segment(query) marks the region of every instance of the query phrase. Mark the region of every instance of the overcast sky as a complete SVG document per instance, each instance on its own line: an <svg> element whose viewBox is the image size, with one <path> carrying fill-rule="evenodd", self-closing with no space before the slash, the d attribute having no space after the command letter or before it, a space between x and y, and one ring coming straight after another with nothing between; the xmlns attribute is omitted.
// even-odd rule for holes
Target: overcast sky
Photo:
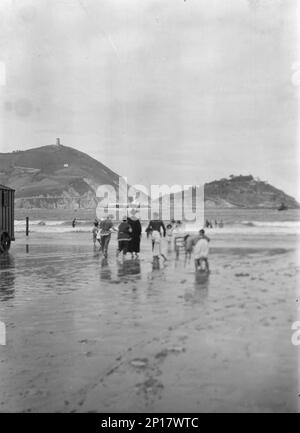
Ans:
<svg viewBox="0 0 300 433"><path fill-rule="evenodd" d="M55 0L0 0L0 85L1 100L0 151L7 152L55 143L55 137L61 137L62 143L88 153L121 175L127 176L130 183L195 184L235 174L251 174L269 182L300 199L300 189L297 180L299 157L297 150L297 82L294 78L299 67L300 55L297 39L297 0Z"/></svg>

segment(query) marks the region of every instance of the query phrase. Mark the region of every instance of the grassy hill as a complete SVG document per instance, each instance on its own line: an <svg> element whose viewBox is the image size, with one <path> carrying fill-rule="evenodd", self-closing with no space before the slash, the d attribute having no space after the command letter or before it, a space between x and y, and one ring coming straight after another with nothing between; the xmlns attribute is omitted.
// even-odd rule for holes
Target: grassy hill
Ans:
<svg viewBox="0 0 300 433"><path fill-rule="evenodd" d="M225 207L252 208L278 208L282 202L289 208L299 208L299 205L295 199L287 194L264 181L257 179L250 175L246 176L232 176L227 179L223 179L205 184L205 200L211 204L211 206L218 205L218 201L223 201Z"/></svg>
<svg viewBox="0 0 300 433"><path fill-rule="evenodd" d="M299 208L300 206L298 202L292 197L288 195L266 182L255 178L251 175L243 176L244 175L235 176L231 175L228 179L225 178L204 184L204 192L205 208L245 208L252 209L263 208L276 209L283 203L289 208ZM191 201L185 205L192 204L191 195L187 194L187 202ZM176 198L176 193L174 197Z"/></svg>
<svg viewBox="0 0 300 433"><path fill-rule="evenodd" d="M72 148L60 145L50 145L24 151L0 154L0 182L16 189L16 207L39 208L52 208L61 207L65 208L90 207L96 207L95 192L100 184L118 185L119 176L107 167L84 153Z"/></svg>

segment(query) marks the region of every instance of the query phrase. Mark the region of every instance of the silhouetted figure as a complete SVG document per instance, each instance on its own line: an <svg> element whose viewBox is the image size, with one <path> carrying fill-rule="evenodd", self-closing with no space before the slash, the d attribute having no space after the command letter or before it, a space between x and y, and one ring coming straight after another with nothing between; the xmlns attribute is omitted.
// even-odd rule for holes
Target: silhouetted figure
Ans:
<svg viewBox="0 0 300 433"><path fill-rule="evenodd" d="M127 216L124 216L118 228L118 246L117 255L119 255L119 253L123 252L123 257L125 257L128 250L129 242L131 241L131 237L132 229L130 225L127 220Z"/></svg>
<svg viewBox="0 0 300 433"><path fill-rule="evenodd" d="M134 253L137 259L140 252L140 245L142 229L140 221L134 214L132 216L128 218L128 222L131 227L132 231L131 234L131 239L128 246L128 251L132 254L132 258Z"/></svg>

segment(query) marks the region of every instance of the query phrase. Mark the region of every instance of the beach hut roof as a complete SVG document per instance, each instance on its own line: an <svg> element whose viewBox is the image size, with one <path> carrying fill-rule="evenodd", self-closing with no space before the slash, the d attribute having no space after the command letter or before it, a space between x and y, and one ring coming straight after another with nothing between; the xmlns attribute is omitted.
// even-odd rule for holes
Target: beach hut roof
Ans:
<svg viewBox="0 0 300 433"><path fill-rule="evenodd" d="M12 188L8 187L1 184L0 185L0 190L5 190L16 191Z"/></svg>

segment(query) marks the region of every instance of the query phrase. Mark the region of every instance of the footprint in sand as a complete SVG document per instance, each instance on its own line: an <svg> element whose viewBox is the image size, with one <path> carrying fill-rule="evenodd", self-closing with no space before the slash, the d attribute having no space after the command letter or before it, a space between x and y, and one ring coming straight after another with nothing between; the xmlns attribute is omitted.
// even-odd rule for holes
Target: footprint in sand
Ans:
<svg viewBox="0 0 300 433"><path fill-rule="evenodd" d="M155 358L159 360L161 360L165 359L168 355L168 354L173 353L177 354L185 352L186 350L184 347L174 346L162 350L155 355Z"/></svg>
<svg viewBox="0 0 300 433"><path fill-rule="evenodd" d="M149 377L148 379L141 383L136 384L137 394L143 393L146 399L154 395L160 394L164 387L164 386L159 380L152 378L154 377Z"/></svg>
<svg viewBox="0 0 300 433"><path fill-rule="evenodd" d="M155 356L156 359L160 360L165 358L168 354L168 353L167 349L163 349L162 351L158 352Z"/></svg>
<svg viewBox="0 0 300 433"><path fill-rule="evenodd" d="M145 368L148 364L148 359L146 358L135 358L137 359L133 359L130 363L133 367L140 368Z"/></svg>

